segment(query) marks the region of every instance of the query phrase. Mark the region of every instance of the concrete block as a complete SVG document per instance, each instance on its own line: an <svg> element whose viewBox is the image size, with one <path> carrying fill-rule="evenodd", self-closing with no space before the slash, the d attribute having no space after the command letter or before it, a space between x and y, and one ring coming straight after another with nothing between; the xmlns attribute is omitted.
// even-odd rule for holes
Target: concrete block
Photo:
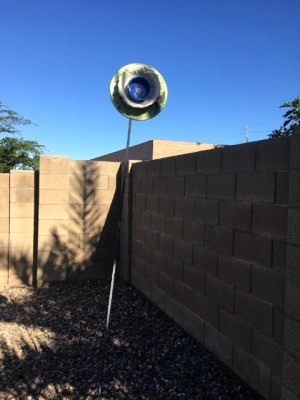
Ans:
<svg viewBox="0 0 300 400"><path fill-rule="evenodd" d="M242 291L237 289L235 293L235 312L237 316L246 321L252 324L259 331L270 337L273 335L273 308L272 304L251 294Z"/></svg>
<svg viewBox="0 0 300 400"><path fill-rule="evenodd" d="M270 238L266 238L266 237L249 233L239 232L235 232L234 239L234 254L236 257L251 261L257 263L261 264L267 267L271 267L272 242Z"/></svg>
<svg viewBox="0 0 300 400"><path fill-rule="evenodd" d="M220 172L221 168L221 149L213 149L215 150L202 151L196 154L196 172L199 174L216 174Z"/></svg>
<svg viewBox="0 0 300 400"><path fill-rule="evenodd" d="M147 228L151 229L152 217L152 213L148 211L141 211L141 226L145 226Z"/></svg>
<svg viewBox="0 0 300 400"><path fill-rule="evenodd" d="M232 340L234 344L236 344L246 350L247 352L251 353L252 331L252 325L238 317L233 314L226 311L220 308L219 313L219 329L222 334Z"/></svg>
<svg viewBox="0 0 300 400"><path fill-rule="evenodd" d="M68 157L60 156L51 156L41 155L40 158L40 164L39 169L41 173L45 173L66 174L69 170L69 163L70 161Z"/></svg>
<svg viewBox="0 0 300 400"><path fill-rule="evenodd" d="M119 197L116 191L114 190L108 190L96 189L95 192L95 204L100 205L109 205L113 203L117 203L119 201ZM91 194L91 202L93 196Z"/></svg>
<svg viewBox="0 0 300 400"><path fill-rule="evenodd" d="M247 202L231 201L227 201L225 200L220 202L220 225L239 230L246 231L251 231L251 216L252 210L251 203Z"/></svg>
<svg viewBox="0 0 300 400"><path fill-rule="evenodd" d="M11 188L10 193L10 202L13 203L29 203L34 202L34 189L28 188Z"/></svg>
<svg viewBox="0 0 300 400"><path fill-rule="evenodd" d="M34 171L22 171L12 170L10 173L10 187L13 188L34 188L34 184L35 176Z"/></svg>
<svg viewBox="0 0 300 400"><path fill-rule="evenodd" d="M204 337L205 345L209 351L216 355L224 364L231 368L232 368L233 358L232 360L233 349L233 345L232 341L223 335L223 334L207 323L205 323L204 331L205 339Z"/></svg>
<svg viewBox="0 0 300 400"><path fill-rule="evenodd" d="M233 252L233 231L234 230L220 226L205 225L205 247L224 253L231 255Z"/></svg>
<svg viewBox="0 0 300 400"><path fill-rule="evenodd" d="M153 230L164 233L166 230L166 219L165 215L163 215L156 213L152 213L151 216L151 226Z"/></svg>
<svg viewBox="0 0 300 400"><path fill-rule="evenodd" d="M300 267L299 269L300 261L300 246L298 245L288 245L287 250L287 256L286 275L287 279L298 282L299 284L300 280Z"/></svg>
<svg viewBox="0 0 300 400"><path fill-rule="evenodd" d="M63 236L68 234L68 225L62 220L40 220L38 229L39 235L56 235L60 236L61 235ZM33 220L31 220L31 224L32 228L31 227L31 232L33 232ZM28 231L30 231L30 226L29 224ZM75 230L74 233L76 233Z"/></svg>
<svg viewBox="0 0 300 400"><path fill-rule="evenodd" d="M166 303L166 295L164 291L160 289L157 285L153 284L152 285L152 295L151 299L161 310L165 311Z"/></svg>
<svg viewBox="0 0 300 400"><path fill-rule="evenodd" d="M5 204L9 202L9 189L7 188L0 188L0 202L1 204Z"/></svg>
<svg viewBox="0 0 300 400"><path fill-rule="evenodd" d="M176 164L176 175L193 175L195 174L196 166L196 160L195 153L188 153L190 154L186 154L177 156L175 160Z"/></svg>
<svg viewBox="0 0 300 400"><path fill-rule="evenodd" d="M260 394L265 398L268 399L270 398L270 380L271 376L270 369L260 362L247 352L238 346L234 346L234 355L233 370L241 377L247 382Z"/></svg>
<svg viewBox="0 0 300 400"><path fill-rule="evenodd" d="M160 177L153 177L152 180L153 188L152 186L153 194L163 195L167 195L168 193L168 178L159 176Z"/></svg>
<svg viewBox="0 0 300 400"><path fill-rule="evenodd" d="M280 399L283 400L299 400L299 397L294 393L290 390L284 386L282 386L281 395Z"/></svg>
<svg viewBox="0 0 300 400"><path fill-rule="evenodd" d="M288 212L288 241L291 243L298 244L299 246L300 242L300 208L290 208Z"/></svg>
<svg viewBox="0 0 300 400"><path fill-rule="evenodd" d="M152 192L152 178L150 177L144 176L146 177L141 177L140 186L141 193L151 194Z"/></svg>
<svg viewBox="0 0 300 400"><path fill-rule="evenodd" d="M291 137L290 160L290 168L293 169L300 169L300 131L299 126L295 126L297 127L294 127L293 135Z"/></svg>
<svg viewBox="0 0 300 400"><path fill-rule="evenodd" d="M204 321L200 317L195 314L189 309L185 307L183 307L183 320L182 324L185 331L198 341L199 343L204 344Z"/></svg>
<svg viewBox="0 0 300 400"><path fill-rule="evenodd" d="M18 233L31 234L33 233L33 229L34 223L33 218L11 218L10 221L10 232L13 233ZM4 222L3 224L0 225L4 225Z"/></svg>
<svg viewBox="0 0 300 400"><path fill-rule="evenodd" d="M4 218L0 217L0 233L8 233L10 229L9 228L10 223L9 218ZM14 221L14 225L16 225L16 221Z"/></svg>
<svg viewBox="0 0 300 400"><path fill-rule="evenodd" d="M143 243L141 243L140 248L140 256L143 260L147 262L151 262L152 260L152 248L150 246Z"/></svg>
<svg viewBox="0 0 300 400"><path fill-rule="evenodd" d="M294 281L286 280L285 299L285 312L288 317L299 320L300 310L300 283Z"/></svg>
<svg viewBox="0 0 300 400"><path fill-rule="evenodd" d="M234 312L234 286L222 281L219 279L208 273L206 275L206 296L215 302L219 304L220 307L229 311L230 312Z"/></svg>
<svg viewBox="0 0 300 400"><path fill-rule="evenodd" d="M136 270L132 269L131 272L131 284L137 289L139 289L140 284L139 286L140 275Z"/></svg>
<svg viewBox="0 0 300 400"><path fill-rule="evenodd" d="M22 248L32 247L33 245L33 235L29 235L22 233L10 233L10 246L11 248L16 247Z"/></svg>
<svg viewBox="0 0 300 400"><path fill-rule="evenodd" d="M183 279L185 284L200 293L204 295L205 295L205 272L197 269L188 265L184 265L184 275Z"/></svg>
<svg viewBox="0 0 300 400"><path fill-rule="evenodd" d="M169 295L172 296L174 295L174 279L165 273L161 271L159 271L159 288Z"/></svg>
<svg viewBox="0 0 300 400"><path fill-rule="evenodd" d="M167 268L166 269L167 259L167 255L157 250L153 250L152 255L152 260L153 264L157 265L157 266L161 272L166 272Z"/></svg>
<svg viewBox="0 0 300 400"><path fill-rule="evenodd" d="M136 255L132 256L132 269L133 269L141 275L146 276L146 264L145 260L144 260L139 256Z"/></svg>
<svg viewBox="0 0 300 400"><path fill-rule="evenodd" d="M288 170L290 162L290 143L291 139L288 136L269 140L258 141L257 143L256 169L263 171L275 171Z"/></svg>
<svg viewBox="0 0 300 400"><path fill-rule="evenodd" d="M146 204L147 198L146 194L142 193L136 193L134 196L134 205L136 209L141 210L146 210Z"/></svg>
<svg viewBox="0 0 300 400"><path fill-rule="evenodd" d="M299 360L300 360L300 340L299 342L300 334L300 322L299 320L295 320L288 317L286 317L285 320L284 337L285 341L284 342L285 348Z"/></svg>
<svg viewBox="0 0 300 400"><path fill-rule="evenodd" d="M160 169L162 177L163 176L175 176L176 172L175 161L175 157L169 157L159 160L161 161L161 165Z"/></svg>
<svg viewBox="0 0 300 400"><path fill-rule="evenodd" d="M146 232L146 244L152 248L153 249L158 249L159 243L159 233L152 230L147 229Z"/></svg>
<svg viewBox="0 0 300 400"><path fill-rule="evenodd" d="M159 250L163 253L167 255L173 255L174 251L174 240L173 236L168 235L163 233L160 234L159 245Z"/></svg>
<svg viewBox="0 0 300 400"><path fill-rule="evenodd" d="M298 170L291 170L289 173L289 178L287 178L287 184L289 191L288 196L289 194L289 205L292 206L299 207L300 201L300 171Z"/></svg>
<svg viewBox="0 0 300 400"><path fill-rule="evenodd" d="M183 281L184 265L184 263L174 257L170 257L168 256L166 260L166 269L167 273L171 276L176 280L181 281Z"/></svg>
<svg viewBox="0 0 300 400"><path fill-rule="evenodd" d="M264 299L276 306L284 307L285 285L285 277L284 272L279 273L272 270L264 269L253 265L251 273L251 292L256 296Z"/></svg>
<svg viewBox="0 0 300 400"><path fill-rule="evenodd" d="M9 211L10 207L8 202L6 203L1 203L0 201L0 216L3 217L9 217Z"/></svg>
<svg viewBox="0 0 300 400"><path fill-rule="evenodd" d="M178 176L174 176L176 177L170 177L168 180L168 195L171 196L184 196L184 192L185 182L184 177Z"/></svg>
<svg viewBox="0 0 300 400"><path fill-rule="evenodd" d="M172 297L167 294L166 297L166 310L165 310L167 314L168 315L176 322L180 325L182 325L182 320L183 308L182 304L181 304Z"/></svg>
<svg viewBox="0 0 300 400"><path fill-rule="evenodd" d="M205 271L211 273L209 274L217 275L217 264L218 256L216 252L203 247L194 246L194 259L193 266L197 269Z"/></svg>
<svg viewBox="0 0 300 400"><path fill-rule="evenodd" d="M193 243L199 246L204 246L204 223L187 219L184 219L183 224L183 239L188 242Z"/></svg>
<svg viewBox="0 0 300 400"><path fill-rule="evenodd" d="M0 233L0 248L1 248L0 252L4 249L2 248L8 247L9 240L8 239L8 232L3 232L5 233Z"/></svg>
<svg viewBox="0 0 300 400"><path fill-rule="evenodd" d="M161 214L168 216L174 216L175 212L175 201L174 197L166 196L161 196L160 198L159 205L159 209Z"/></svg>
<svg viewBox="0 0 300 400"><path fill-rule="evenodd" d="M41 190L40 189L39 199L39 203L42 204L60 204L64 205L69 204L69 191L67 190L45 189ZM83 204L83 201L81 197L77 193L75 198L74 199L70 198L71 202L70 204ZM32 202L33 200L33 196L31 200Z"/></svg>
<svg viewBox="0 0 300 400"><path fill-rule="evenodd" d="M183 236L183 219L180 217L167 217L166 220L166 233L177 238L182 238Z"/></svg>
<svg viewBox="0 0 300 400"><path fill-rule="evenodd" d="M189 175L185 177L185 196L198 197L206 198L207 177L206 175Z"/></svg>
<svg viewBox="0 0 300 400"><path fill-rule="evenodd" d="M276 191L275 202L278 204L285 204L285 205L289 203L289 176L295 171L291 171L289 172L277 172L276 179ZM292 192L293 190L292 185L290 185ZM293 183L293 179L292 177L292 181Z"/></svg>
<svg viewBox="0 0 300 400"><path fill-rule="evenodd" d="M273 238L273 249L272 268L273 270L278 272L283 271L286 269L287 259L287 243L286 241L274 240Z"/></svg>
<svg viewBox="0 0 300 400"><path fill-rule="evenodd" d="M204 321L217 328L218 326L218 307L217 303L214 302L202 294L199 294L201 293L195 291L194 294L194 312L201 317Z"/></svg>
<svg viewBox="0 0 300 400"><path fill-rule="evenodd" d="M190 197L176 197L175 200L175 215L179 217L187 218L188 219L192 219L194 214L194 198Z"/></svg>
<svg viewBox="0 0 300 400"><path fill-rule="evenodd" d="M139 290L149 299L151 299L151 283L147 278L142 275L140 275L139 284Z"/></svg>
<svg viewBox="0 0 300 400"><path fill-rule="evenodd" d="M237 173L236 190L236 200L251 201L271 203L275 202L275 180L276 174L272 172L257 172L253 173L249 172L243 173Z"/></svg>
<svg viewBox="0 0 300 400"><path fill-rule="evenodd" d="M292 355L287 352L284 353L283 367L282 380L283 386L287 387L295 396L297 400L300 398L300 382L299 378L300 374L300 361L297 359Z"/></svg>
<svg viewBox="0 0 300 400"><path fill-rule="evenodd" d="M194 203L194 219L197 221L206 222L212 224L217 224L218 222L219 210L219 201L217 200L209 200L205 199L195 198Z"/></svg>
<svg viewBox="0 0 300 400"><path fill-rule="evenodd" d="M286 206L277 205L257 204L253 204L253 219L252 232L280 239L285 240L287 235L287 225L288 207Z"/></svg>
<svg viewBox="0 0 300 400"><path fill-rule="evenodd" d="M283 347L277 343L274 339L268 337L254 330L253 333L253 348L252 353L255 358L260 361L264 364L269 367L272 373L280 374L282 369L283 359Z"/></svg>
<svg viewBox="0 0 300 400"><path fill-rule="evenodd" d="M32 203L12 203L10 206L10 216L13 218L24 218L33 217L34 213L34 204Z"/></svg>
<svg viewBox="0 0 300 400"><path fill-rule="evenodd" d="M147 174L147 162L141 162L134 164L132 167L132 169L134 177L139 176L146 176Z"/></svg>
<svg viewBox="0 0 300 400"><path fill-rule="evenodd" d="M41 204L39 208L39 219L56 219L56 220L60 219L65 220L69 218L69 210L67 206L65 205L57 205ZM80 218L80 214L77 214L78 218ZM85 219L87 219L86 216Z"/></svg>
<svg viewBox="0 0 300 400"><path fill-rule="evenodd" d="M160 174L160 159L156 160L152 160L148 162L147 163L147 175L152 177L159 176Z"/></svg>
<svg viewBox="0 0 300 400"><path fill-rule="evenodd" d="M10 175L9 173L0 173L0 188L7 188L9 187L9 183Z"/></svg>
<svg viewBox="0 0 300 400"><path fill-rule="evenodd" d="M191 310L193 309L193 289L186 285L182 282L175 280L174 281L174 297L178 302L186 307Z"/></svg>
<svg viewBox="0 0 300 400"><path fill-rule="evenodd" d="M232 172L249 171L255 169L256 149L256 143L249 143L245 144L229 146L222 148L222 171L227 172Z"/></svg>
<svg viewBox="0 0 300 400"><path fill-rule="evenodd" d="M221 174L219 175L208 175L207 186L207 198L224 199L235 199L235 174Z"/></svg>
<svg viewBox="0 0 300 400"><path fill-rule="evenodd" d="M283 344L284 332L284 311L283 309L278 307L274 307L273 323L274 325L274 332L273 334L274 338L278 343Z"/></svg>
<svg viewBox="0 0 300 400"><path fill-rule="evenodd" d="M160 199L158 195L148 195L147 198L146 202L146 206L147 210L155 212L159 212L159 201Z"/></svg>
<svg viewBox="0 0 300 400"><path fill-rule="evenodd" d="M192 244L176 238L174 238L174 256L180 260L190 265L192 265L193 261L193 246Z"/></svg>
<svg viewBox="0 0 300 400"><path fill-rule="evenodd" d="M251 282L250 281L251 267L249 263L240 259L223 254L219 254L218 263L218 277L223 281L242 289L246 291L250 291L250 286Z"/></svg>

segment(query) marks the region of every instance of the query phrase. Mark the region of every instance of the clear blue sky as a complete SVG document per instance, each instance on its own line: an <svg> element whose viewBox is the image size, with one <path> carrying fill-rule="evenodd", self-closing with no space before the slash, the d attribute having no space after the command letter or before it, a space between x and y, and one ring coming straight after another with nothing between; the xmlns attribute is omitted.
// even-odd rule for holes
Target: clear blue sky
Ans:
<svg viewBox="0 0 300 400"><path fill-rule="evenodd" d="M1 38L0 73L0 100L23 116L39 124L39 127L25 127L23 133L25 138L38 141L46 146L49 154L67 155L76 159L87 159L125 147L128 121L118 113L111 103L109 95L109 85L113 75L121 66L134 62L141 62L152 65L162 73L168 85L169 97L165 108L154 120L134 122L132 128L132 145L156 138L161 139L231 144L243 142L242 130L249 124L251 141L266 138L269 131L278 127L283 122L281 104L300 95L300 0L154 0L150 1L132 0L125 1L75 0L0 0L0 28Z"/></svg>

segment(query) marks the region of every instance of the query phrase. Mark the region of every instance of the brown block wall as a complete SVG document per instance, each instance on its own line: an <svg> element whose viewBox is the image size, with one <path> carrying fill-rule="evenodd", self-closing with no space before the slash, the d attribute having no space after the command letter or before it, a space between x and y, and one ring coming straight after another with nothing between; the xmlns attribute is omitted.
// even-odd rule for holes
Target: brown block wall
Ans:
<svg viewBox="0 0 300 400"><path fill-rule="evenodd" d="M9 243L9 185L10 175L8 174L0 173L0 285L7 285L9 277L8 273L9 273L8 265Z"/></svg>
<svg viewBox="0 0 300 400"><path fill-rule="evenodd" d="M120 163L88 161L74 161L67 157L42 155L40 159L40 172L26 171L12 171L8 174L0 174L0 285L47 285L52 282L70 280L104 279L109 277L115 251L118 221L120 212L119 206L120 188ZM128 260L125 271L128 277ZM129 243L126 235L125 249Z"/></svg>
<svg viewBox="0 0 300 400"><path fill-rule="evenodd" d="M64 157L42 156L40 162L38 237L38 284L45 284L53 281L70 280L101 279L109 277L113 261L119 213L120 175L120 163L89 161L77 161Z"/></svg>
<svg viewBox="0 0 300 400"><path fill-rule="evenodd" d="M290 155L295 147L290 137L286 137L189 154L136 164L132 168L132 215L131 280L133 284L195 338L267 399L280 399L284 348L284 329L286 308L285 297L286 255L297 251L299 227L298 208L289 211L289 178L298 181L298 174L290 172ZM287 235L293 237L293 247L287 247ZM298 295L296 289L290 303L293 308ZM291 219L295 227L291 233ZM294 317L293 323L299 323L298 319ZM299 198L297 190L295 196Z"/></svg>

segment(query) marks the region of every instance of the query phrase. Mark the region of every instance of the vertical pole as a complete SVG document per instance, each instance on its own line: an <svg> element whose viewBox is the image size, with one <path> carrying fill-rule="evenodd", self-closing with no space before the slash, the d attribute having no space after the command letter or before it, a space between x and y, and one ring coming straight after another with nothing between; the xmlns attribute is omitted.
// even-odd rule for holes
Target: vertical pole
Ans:
<svg viewBox="0 0 300 400"><path fill-rule="evenodd" d="M115 250L113 268L112 272L110 290L108 308L107 312L106 329L108 330L110 319L111 308L112 302L113 293L115 277L117 258L117 247L119 240L120 236L121 224L122 215L123 201L125 189L126 179L127 181L128 169L129 151L131 130L132 120L133 119L129 119L127 138L126 154L125 161L125 173L124 180L122 184L122 187L120 203L120 214L118 224L118 230L117 234Z"/></svg>

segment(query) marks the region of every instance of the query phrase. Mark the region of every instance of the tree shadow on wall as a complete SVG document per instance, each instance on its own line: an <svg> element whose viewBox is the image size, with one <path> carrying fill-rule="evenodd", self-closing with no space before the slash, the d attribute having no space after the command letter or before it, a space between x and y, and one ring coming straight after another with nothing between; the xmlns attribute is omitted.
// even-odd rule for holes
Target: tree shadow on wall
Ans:
<svg viewBox="0 0 300 400"><path fill-rule="evenodd" d="M33 262L27 251L20 250L15 255L13 249L10 250L9 259L10 271L14 272L23 284L50 285L54 283L68 281L109 279L113 265L115 249L119 246L116 242L120 212L121 166L115 177L107 175L101 169L101 164L94 161L72 161L70 175L69 205L62 206L66 218L55 222L50 230L50 234L43 236L39 235L37 222L38 214L38 188L36 184L34 251Z"/></svg>

